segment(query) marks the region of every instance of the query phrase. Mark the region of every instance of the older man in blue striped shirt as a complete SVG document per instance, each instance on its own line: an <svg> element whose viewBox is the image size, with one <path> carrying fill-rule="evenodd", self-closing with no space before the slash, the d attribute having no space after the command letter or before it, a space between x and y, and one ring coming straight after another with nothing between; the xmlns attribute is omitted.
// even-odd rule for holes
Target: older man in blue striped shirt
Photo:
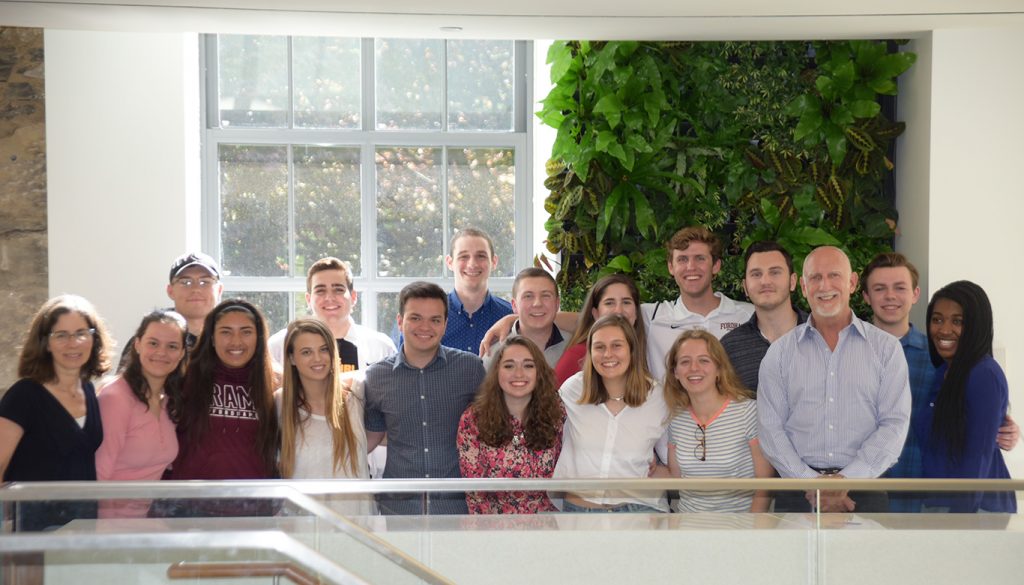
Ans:
<svg viewBox="0 0 1024 585"><path fill-rule="evenodd" d="M847 256L836 247L819 247L806 257L801 286L811 308L811 318L771 344L759 372L758 412L761 448L783 478L833 477L876 478L886 472L898 459L908 430L911 404L907 365L899 340L854 315L848 303L858 281ZM822 512L888 512L885 492L847 492L837 490L823 493L819 504ZM782 493L776 495L776 511L805 511L813 509L817 500L813 491L805 494Z"/></svg>

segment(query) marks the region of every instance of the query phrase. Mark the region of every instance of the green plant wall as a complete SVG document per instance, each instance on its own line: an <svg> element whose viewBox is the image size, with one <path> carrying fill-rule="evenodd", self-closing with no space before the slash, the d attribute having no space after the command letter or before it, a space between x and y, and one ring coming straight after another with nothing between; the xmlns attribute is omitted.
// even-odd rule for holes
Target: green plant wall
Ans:
<svg viewBox="0 0 1024 585"><path fill-rule="evenodd" d="M566 308L576 308L592 281L608 272L627 272L639 283L646 301L673 298L679 293L667 270L664 243L680 227L702 223L720 234L729 249L715 286L733 298L742 299L742 251L751 241L775 238L800 260L816 245L835 244L847 250L856 271L878 252L890 249L898 218L882 187L894 165L886 153L905 126L884 117L879 98L897 93L896 78L914 63L915 54L897 51L894 44L874 41L798 42L611 42L559 41L547 54L554 86L537 115L557 132L545 183L550 193L545 201L548 250L562 255L558 275Z"/></svg>

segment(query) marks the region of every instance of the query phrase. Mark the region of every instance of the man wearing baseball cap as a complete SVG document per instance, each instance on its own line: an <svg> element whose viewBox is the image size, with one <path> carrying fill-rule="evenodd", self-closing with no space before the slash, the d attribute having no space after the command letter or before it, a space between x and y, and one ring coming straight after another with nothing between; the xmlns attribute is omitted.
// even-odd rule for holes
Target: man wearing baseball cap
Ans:
<svg viewBox="0 0 1024 585"><path fill-rule="evenodd" d="M223 287L220 281L221 273L219 265L212 257L200 252L190 252L175 259L171 266L167 288L167 295L174 303L174 309L186 319L188 326L187 344L190 349L195 343L198 337L202 333L204 320L213 307L220 301Z"/></svg>

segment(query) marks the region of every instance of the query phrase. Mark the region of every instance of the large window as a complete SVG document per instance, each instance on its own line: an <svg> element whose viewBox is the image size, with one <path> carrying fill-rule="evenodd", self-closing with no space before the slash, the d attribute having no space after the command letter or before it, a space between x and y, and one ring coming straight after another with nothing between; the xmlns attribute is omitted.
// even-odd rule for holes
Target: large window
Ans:
<svg viewBox="0 0 1024 585"><path fill-rule="evenodd" d="M529 262L529 107L529 43L508 41L369 39L220 35L205 37L204 132L204 243L222 262L226 295L246 297L262 306L275 331L304 311L305 269L320 256L332 255L351 262L360 298L354 316L363 323L390 333L396 312L397 293L406 283L423 278L451 288L451 273L443 266L451 234L465 226L484 228L493 238L500 263L491 280L492 290L507 291L516 270Z"/></svg>

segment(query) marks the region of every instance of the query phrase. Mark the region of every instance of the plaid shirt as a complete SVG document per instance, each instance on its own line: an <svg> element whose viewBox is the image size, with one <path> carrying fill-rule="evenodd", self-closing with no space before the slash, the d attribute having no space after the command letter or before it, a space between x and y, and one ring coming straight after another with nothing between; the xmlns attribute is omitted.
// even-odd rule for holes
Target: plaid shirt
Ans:
<svg viewBox="0 0 1024 585"><path fill-rule="evenodd" d="M931 360L928 348L928 341L925 335L911 325L909 331L900 340L908 365L912 404L911 420L918 420L922 415L922 410L928 406L928 396L933 384L936 369ZM912 428L908 435L902 452L896 464L889 470L888 477L895 478L923 478L922 454L919 440ZM919 494L904 492L891 492L890 497L890 511L904 513L920 511L922 500Z"/></svg>

